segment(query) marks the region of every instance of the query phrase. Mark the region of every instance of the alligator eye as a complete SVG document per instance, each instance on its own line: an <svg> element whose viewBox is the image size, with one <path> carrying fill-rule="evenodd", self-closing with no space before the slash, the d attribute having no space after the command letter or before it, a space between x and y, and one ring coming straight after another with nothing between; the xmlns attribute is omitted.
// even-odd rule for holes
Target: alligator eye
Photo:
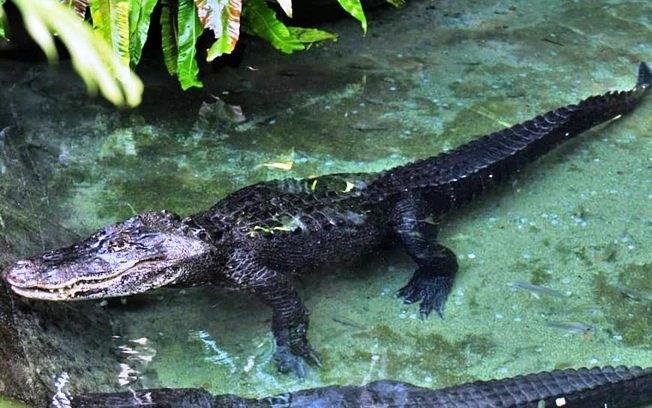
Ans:
<svg viewBox="0 0 652 408"><path fill-rule="evenodd" d="M192 231L193 235L202 240L205 240L208 236L208 235L204 229L193 229Z"/></svg>
<svg viewBox="0 0 652 408"><path fill-rule="evenodd" d="M123 250L129 248L131 243L128 239L122 238L118 238L118 239L111 241L108 245L108 247L109 251L114 252Z"/></svg>

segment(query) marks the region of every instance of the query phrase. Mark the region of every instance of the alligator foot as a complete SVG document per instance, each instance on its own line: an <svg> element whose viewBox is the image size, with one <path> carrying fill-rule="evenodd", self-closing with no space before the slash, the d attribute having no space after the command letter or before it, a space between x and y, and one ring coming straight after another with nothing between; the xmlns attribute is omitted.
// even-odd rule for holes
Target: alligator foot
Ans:
<svg viewBox="0 0 652 408"><path fill-rule="evenodd" d="M434 309L440 317L443 318L443 312L444 304L452 288L452 277L447 275L437 275L419 270L417 270L414 275L406 285L397 292L397 296L403 298L405 304L411 304L420 301L420 315L422 319L426 319Z"/></svg>
<svg viewBox="0 0 652 408"><path fill-rule="evenodd" d="M291 373L301 379L305 378L307 371L307 364L314 366L321 367L321 361L318 353L307 344L299 348L291 348L287 345L278 346L274 355L274 359L277 365L279 371L286 374Z"/></svg>

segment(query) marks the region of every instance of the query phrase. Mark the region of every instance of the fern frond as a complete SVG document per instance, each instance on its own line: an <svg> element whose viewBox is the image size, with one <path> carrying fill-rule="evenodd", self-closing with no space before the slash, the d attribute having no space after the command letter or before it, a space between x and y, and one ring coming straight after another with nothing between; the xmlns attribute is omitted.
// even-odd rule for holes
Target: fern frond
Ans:
<svg viewBox="0 0 652 408"><path fill-rule="evenodd" d="M5 0L0 0L0 39L5 38L6 34L5 25L5 15L4 10L2 6L4 4Z"/></svg>
<svg viewBox="0 0 652 408"><path fill-rule="evenodd" d="M202 32L202 27L197 14L195 5L193 0L179 0L178 15L178 24L179 32L177 44L178 53L177 60L177 73L182 89L186 90L191 87L202 87L203 85L198 79L198 74L199 70L196 58L196 40Z"/></svg>
<svg viewBox="0 0 652 408"><path fill-rule="evenodd" d="M129 18L129 43L131 62L132 66L137 65L140 59L143 47L146 42L150 23L151 14L158 0L131 0L131 4Z"/></svg>
<svg viewBox="0 0 652 408"><path fill-rule="evenodd" d="M338 0L339 4L350 14L360 22L364 33L368 32L367 31L367 22L366 17L362 8L361 0Z"/></svg>
<svg viewBox="0 0 652 408"><path fill-rule="evenodd" d="M277 0L277 1L281 8L287 16L291 18L293 13L292 10L292 0Z"/></svg>
<svg viewBox="0 0 652 408"><path fill-rule="evenodd" d="M305 44L310 44L312 43L325 41L329 40L336 41L338 37L337 34L318 29L313 28L309 28L295 27L290 26L288 29L291 35L299 41Z"/></svg>
<svg viewBox="0 0 652 408"><path fill-rule="evenodd" d="M81 19L84 19L85 17L88 6L88 1L90 0L60 0L61 2L65 4L70 8L74 9Z"/></svg>
<svg viewBox="0 0 652 408"><path fill-rule="evenodd" d="M124 65L128 67L130 60L129 37L129 18L130 0L90 0L89 4L94 28L111 46Z"/></svg>
<svg viewBox="0 0 652 408"><path fill-rule="evenodd" d="M244 14L247 25L247 29L259 36L267 40L276 48L285 53L291 53L298 50L302 50L306 48L304 44L308 44L328 40L336 40L338 35L325 31L311 28L291 27L287 26L277 19L275 12L266 4L265 0L247 0Z"/></svg>
<svg viewBox="0 0 652 408"><path fill-rule="evenodd" d="M52 33L56 33L58 37L68 49L73 66L84 82L91 93L99 89L102 94L115 105L122 105L135 106L140 103L143 90L142 82L128 67L123 65L120 60L114 53L109 45L100 35L96 33L65 6L54 0L12 0L22 15L25 26L29 34L42 49L50 61L57 59L57 52Z"/></svg>
<svg viewBox="0 0 652 408"><path fill-rule="evenodd" d="M223 54L232 52L239 38L240 30L240 18L242 10L242 0L195 0L198 14L202 26L212 30L216 38L215 42L209 49L207 53L207 60L210 61Z"/></svg>
<svg viewBox="0 0 652 408"><path fill-rule="evenodd" d="M267 40L276 48L285 53L291 53L298 50L303 50L305 47L301 42L292 36L287 26L277 19L275 12L266 4L265 0L248 0L246 4L244 16L246 20L248 29L252 31L257 35Z"/></svg>
<svg viewBox="0 0 652 408"><path fill-rule="evenodd" d="M161 0L161 14L160 21L161 25L162 47L164 62L169 73L173 75L177 73L177 64L178 50L177 45L178 39L177 16L177 12L176 1L172 0Z"/></svg>
<svg viewBox="0 0 652 408"><path fill-rule="evenodd" d="M130 55L130 30L129 25L130 3L129 0L121 2L116 2L114 9L112 10L111 23L113 29L114 41L113 47L115 51L124 65L129 66L131 60Z"/></svg>

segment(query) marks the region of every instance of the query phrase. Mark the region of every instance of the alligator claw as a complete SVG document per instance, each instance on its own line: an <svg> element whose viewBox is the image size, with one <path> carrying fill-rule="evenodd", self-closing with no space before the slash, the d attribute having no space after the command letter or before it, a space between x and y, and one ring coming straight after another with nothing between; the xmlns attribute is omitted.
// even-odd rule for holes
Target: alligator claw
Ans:
<svg viewBox="0 0 652 408"><path fill-rule="evenodd" d="M308 345L303 345L293 350L287 346L279 346L274 356L274 361L275 359L279 371L286 374L292 373L301 379L305 378L307 371L307 364L314 366L320 367L322 366L320 357L318 353Z"/></svg>
<svg viewBox="0 0 652 408"><path fill-rule="evenodd" d="M273 357L280 373L289 374L291 373L301 379L305 378L306 372L306 363L302 357L294 354L291 352L288 346L279 346Z"/></svg>
<svg viewBox="0 0 652 408"><path fill-rule="evenodd" d="M405 304L411 304L420 301L420 316L423 320L427 319L433 310L443 319L443 310L445 302L452 288L452 278L445 275L434 276L418 271L405 286L398 291L397 296L403 298Z"/></svg>

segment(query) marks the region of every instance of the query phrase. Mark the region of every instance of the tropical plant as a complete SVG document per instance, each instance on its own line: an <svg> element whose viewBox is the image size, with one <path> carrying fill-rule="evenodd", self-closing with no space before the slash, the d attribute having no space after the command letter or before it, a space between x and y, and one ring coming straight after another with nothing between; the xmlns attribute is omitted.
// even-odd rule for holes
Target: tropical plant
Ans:
<svg viewBox="0 0 652 408"><path fill-rule="evenodd" d="M160 18L163 60L169 73L177 77L183 89L202 86L199 76L197 40L203 32L210 31L215 40L202 57L209 61L233 51L242 31L264 38L274 47L285 53L303 50L312 43L338 39L336 34L317 29L289 26L281 21L266 0L11 0L20 11L27 31L52 62L57 56L53 35L58 36L69 51L74 67L91 91L99 90L108 100L117 105L135 106L140 103L143 85L133 71L141 58L143 47L147 41L151 17L156 6L161 8ZM367 22L360 0L337 0L344 9L360 22L363 32L367 31ZM280 8L288 17L292 18L292 0L276 0ZM5 18L2 7L6 0L0 0L0 38L5 36ZM402 5L402 0L387 0L396 6Z"/></svg>

